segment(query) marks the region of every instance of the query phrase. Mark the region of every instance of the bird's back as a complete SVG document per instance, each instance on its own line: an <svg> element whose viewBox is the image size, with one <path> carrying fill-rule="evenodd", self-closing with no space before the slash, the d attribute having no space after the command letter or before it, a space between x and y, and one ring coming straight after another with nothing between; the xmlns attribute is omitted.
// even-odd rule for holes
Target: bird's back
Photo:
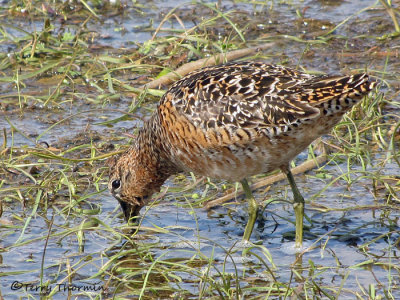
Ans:
<svg viewBox="0 0 400 300"><path fill-rule="evenodd" d="M292 159L318 137L328 132L341 119L342 115L372 89L373 83L369 82L367 74L361 74L346 76L313 76L288 68L260 63L232 63L218 66L204 68L190 74L177 81L166 93L160 102L155 120L158 124L160 137L163 141L165 155L180 169L212 177L238 181L248 176L286 166Z"/></svg>

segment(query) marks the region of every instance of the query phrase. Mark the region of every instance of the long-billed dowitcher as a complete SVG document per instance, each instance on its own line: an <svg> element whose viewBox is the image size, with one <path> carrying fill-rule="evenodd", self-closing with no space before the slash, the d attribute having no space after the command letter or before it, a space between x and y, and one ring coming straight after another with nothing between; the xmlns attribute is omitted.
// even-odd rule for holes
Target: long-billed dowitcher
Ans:
<svg viewBox="0 0 400 300"><path fill-rule="evenodd" d="M246 177L280 168L286 174L294 196L294 206L296 221L296 246L302 245L304 205L304 199L298 189L289 167L289 162L317 138L329 132L333 126L339 122L344 113L348 110L373 88L374 83L370 82L366 73L346 76L314 76L285 67L254 62L235 62L232 63L204 68L191 73L177 81L163 96L155 112L143 126L127 152L109 162L110 170L109 189L120 203L127 220L138 215L140 209L149 202L153 193L159 191L161 186L169 176L183 171L234 182L241 182L249 202L249 218L243 237L244 241L249 239L257 217L258 205L251 192Z"/></svg>

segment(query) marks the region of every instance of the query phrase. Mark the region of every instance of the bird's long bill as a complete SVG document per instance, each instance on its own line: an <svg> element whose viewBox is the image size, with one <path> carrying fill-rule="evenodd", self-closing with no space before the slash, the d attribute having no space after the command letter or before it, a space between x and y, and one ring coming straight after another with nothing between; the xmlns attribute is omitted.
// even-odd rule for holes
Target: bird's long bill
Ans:
<svg viewBox="0 0 400 300"><path fill-rule="evenodd" d="M136 223L138 219L137 217L139 216L139 212L141 208L140 206L131 204L127 202L119 200L119 202L123 211L126 222L130 223L128 222Z"/></svg>

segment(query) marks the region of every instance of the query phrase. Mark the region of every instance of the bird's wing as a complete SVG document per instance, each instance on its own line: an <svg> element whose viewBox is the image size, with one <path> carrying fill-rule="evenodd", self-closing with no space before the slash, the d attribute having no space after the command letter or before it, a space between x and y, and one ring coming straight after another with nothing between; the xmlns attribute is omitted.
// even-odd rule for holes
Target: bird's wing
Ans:
<svg viewBox="0 0 400 300"><path fill-rule="evenodd" d="M174 84L161 101L162 106L168 102L176 111L177 115L185 117L195 126L204 130L224 128L229 128L234 131L240 129L254 129L258 130L295 123L302 119L309 119L319 115L319 110L312 106L308 100L298 97L299 91L297 87L314 77L288 68L259 63L234 63L226 65L202 69L180 80Z"/></svg>

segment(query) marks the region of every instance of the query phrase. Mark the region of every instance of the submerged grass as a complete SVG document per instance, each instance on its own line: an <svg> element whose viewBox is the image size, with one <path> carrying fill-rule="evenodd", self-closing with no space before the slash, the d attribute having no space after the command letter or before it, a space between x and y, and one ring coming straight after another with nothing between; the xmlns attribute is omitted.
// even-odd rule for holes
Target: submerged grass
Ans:
<svg viewBox="0 0 400 300"><path fill-rule="evenodd" d="M80 297L93 299L164 298L279 299L299 298L328 299L395 299L400 297L398 255L400 244L399 226L400 114L398 86L400 75L396 58L398 9L389 1L380 1L369 7L357 7L358 13L338 20L320 20L306 10L322 10L319 3L310 9L286 0L259 5L247 2L218 5L194 2L174 8L159 4L163 18L153 13L152 3L85 1L10 1L0 9L0 124L3 128L0 150L0 299L16 297L60 299ZM307 194L307 246L299 254L292 250L293 228L287 187L276 186L257 193L257 199L265 205L265 212L259 221L252 246L239 244L246 217L242 205L228 204L207 214L199 206L234 186L228 183L180 175L168 181L169 189L163 201L176 208L166 209L158 198L146 211L139 227L129 227L121 220L119 207L106 193L107 175L105 159L125 149L130 134L135 134L143 119L153 111L163 89L139 89L142 85L179 67L187 62L237 49L263 44L267 41L279 41L279 45L246 58L285 64L307 70L333 73L349 69L366 70L381 83L375 92L352 110L329 136L309 148L308 156L315 157L324 146L330 154L329 162L307 175L307 180L300 184ZM130 32L129 26L146 35L146 40L126 42L123 35ZM330 4L333 11L342 4L338 1ZM109 19L116 24L104 30ZM142 23L136 26L133 19L141 17Z"/></svg>

